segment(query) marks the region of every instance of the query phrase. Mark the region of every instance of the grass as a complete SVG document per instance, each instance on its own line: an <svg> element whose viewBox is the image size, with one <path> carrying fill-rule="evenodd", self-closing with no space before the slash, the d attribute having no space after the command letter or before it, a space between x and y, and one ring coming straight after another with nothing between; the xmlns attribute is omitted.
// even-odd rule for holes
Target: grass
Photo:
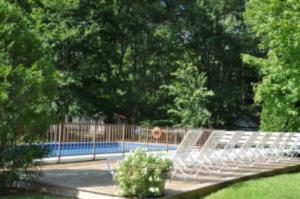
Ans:
<svg viewBox="0 0 300 199"><path fill-rule="evenodd" d="M218 191L204 198L207 199L241 199L239 198L246 199L283 199L287 198L292 199L300 199L300 188L299 184L300 180L300 173L296 173L294 174L288 174L254 180L238 183L227 188Z"/></svg>
<svg viewBox="0 0 300 199"><path fill-rule="evenodd" d="M15 195L10 195L0 196L0 199L57 199L56 197L44 195L34 194L29 194L23 195L13 194Z"/></svg>
<svg viewBox="0 0 300 199"><path fill-rule="evenodd" d="M34 193L21 190L10 190L8 194L4 195L0 195L0 199L63 199L65 198L55 196L47 195L46 194Z"/></svg>

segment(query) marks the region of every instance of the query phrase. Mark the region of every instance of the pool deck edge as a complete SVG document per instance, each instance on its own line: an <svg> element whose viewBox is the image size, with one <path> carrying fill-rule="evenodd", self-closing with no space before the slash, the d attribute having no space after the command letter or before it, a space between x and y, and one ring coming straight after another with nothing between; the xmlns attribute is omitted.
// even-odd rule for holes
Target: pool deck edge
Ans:
<svg viewBox="0 0 300 199"><path fill-rule="evenodd" d="M230 179L220 182L209 183L204 186L200 186L196 187L192 190L176 193L170 193L162 197L156 198L157 199L186 199L184 198L193 199L198 199L209 194L231 185L240 182L248 180L257 179L257 178L274 176L276 175L289 173L298 172L300 171L300 161L290 164L280 168L274 168L270 170L267 170L235 178ZM97 198L106 199L121 199L125 197L111 195L104 193L95 192L87 190L82 190L79 188L74 188L56 185L48 183L36 181L19 181L14 184L15 188L27 189L28 190L33 190L44 193L48 193L61 196L68 197L83 199L99 199Z"/></svg>
<svg viewBox="0 0 300 199"><path fill-rule="evenodd" d="M13 185L14 188L22 189L30 191L33 190L42 193L46 193L58 196L73 198L84 199L124 199L124 197L122 197L110 195L98 193L77 189L66 187L54 185L47 183L40 182L34 181L23 181L22 180L15 182Z"/></svg>

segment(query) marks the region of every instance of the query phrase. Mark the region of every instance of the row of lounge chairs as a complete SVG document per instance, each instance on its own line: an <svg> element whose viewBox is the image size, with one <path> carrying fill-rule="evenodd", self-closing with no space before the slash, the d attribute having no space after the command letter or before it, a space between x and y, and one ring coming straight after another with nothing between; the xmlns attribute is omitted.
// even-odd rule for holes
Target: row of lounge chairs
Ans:
<svg viewBox="0 0 300 199"><path fill-rule="evenodd" d="M219 173L223 170L235 170L242 166L254 166L258 164L265 164L273 162L286 161L290 161L299 154L300 142L300 133L284 133L258 132L228 131L216 130L212 132L203 146L199 147L198 142L203 134L202 129L195 129L193 130L189 130L178 147L173 157L174 169L173 176L188 178L196 178L203 173L210 174Z"/></svg>

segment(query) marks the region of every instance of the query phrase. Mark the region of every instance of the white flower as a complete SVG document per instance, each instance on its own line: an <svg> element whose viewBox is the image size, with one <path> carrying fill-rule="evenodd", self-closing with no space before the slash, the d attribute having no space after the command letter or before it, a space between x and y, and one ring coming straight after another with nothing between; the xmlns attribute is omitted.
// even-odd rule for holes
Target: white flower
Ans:
<svg viewBox="0 0 300 199"><path fill-rule="evenodd" d="M142 171L143 174L147 174L147 168L143 168Z"/></svg>
<svg viewBox="0 0 300 199"><path fill-rule="evenodd" d="M151 192L155 192L156 188L155 190L155 187L150 187L149 190Z"/></svg>
<svg viewBox="0 0 300 199"><path fill-rule="evenodd" d="M155 193L159 193L159 188L157 187L150 187L149 190L150 192Z"/></svg>
<svg viewBox="0 0 300 199"><path fill-rule="evenodd" d="M156 181L160 182L161 180L161 178L160 177L156 177Z"/></svg>

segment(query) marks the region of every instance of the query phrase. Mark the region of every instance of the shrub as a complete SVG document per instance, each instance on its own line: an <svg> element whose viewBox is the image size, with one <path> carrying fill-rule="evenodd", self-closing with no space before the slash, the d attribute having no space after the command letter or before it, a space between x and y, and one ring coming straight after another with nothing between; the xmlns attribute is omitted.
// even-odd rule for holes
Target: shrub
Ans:
<svg viewBox="0 0 300 199"><path fill-rule="evenodd" d="M60 74L56 69L49 54L47 45L41 35L37 33L39 22L34 21L37 15L28 16L26 12L15 2L4 0L0 0L0 102L0 192L4 192L9 187L13 181L25 176L29 170L28 168L34 163L33 160L42 156L44 152L40 147L33 144L43 142L49 125L56 122L56 107L55 102L58 98L58 87L60 84Z"/></svg>
<svg viewBox="0 0 300 199"><path fill-rule="evenodd" d="M40 145L20 145L16 146L7 147L2 151L0 150L0 187L0 195L7 190L12 183L17 180L21 178L26 178L31 177L32 172L27 170L30 167L36 165L36 162L34 162L34 159L43 158L48 152L48 148L44 147Z"/></svg>
<svg viewBox="0 0 300 199"><path fill-rule="evenodd" d="M147 196L159 196L163 194L164 188L165 180L170 178L170 172L172 168L172 163L169 159L163 158L157 155L148 154L144 151L140 150L136 150L133 154L128 156L125 160L121 161L117 169L116 175L114 176L114 180L119 186L121 190L123 195L132 197L133 196L140 198Z"/></svg>

